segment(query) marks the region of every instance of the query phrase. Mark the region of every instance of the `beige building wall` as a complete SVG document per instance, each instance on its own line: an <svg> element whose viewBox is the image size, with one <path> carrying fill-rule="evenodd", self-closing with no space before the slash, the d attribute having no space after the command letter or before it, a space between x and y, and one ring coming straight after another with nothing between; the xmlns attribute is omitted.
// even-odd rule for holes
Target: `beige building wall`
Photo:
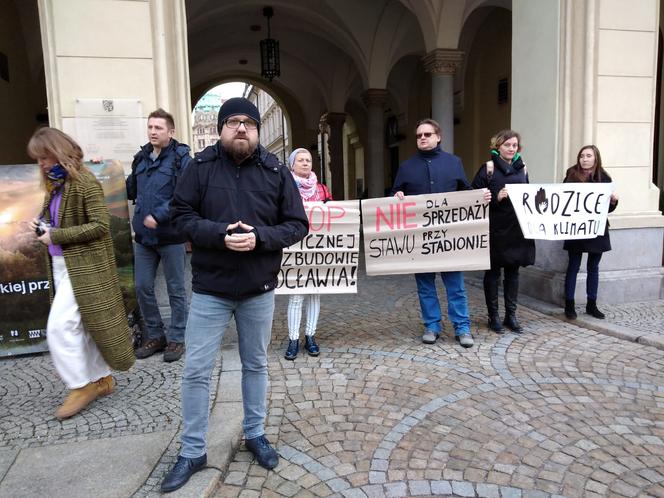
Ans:
<svg viewBox="0 0 664 498"><path fill-rule="evenodd" d="M594 143L600 148L604 165L613 178L621 199L619 207L612 217L613 228L643 226L664 226L664 219L657 209L659 192L652 182L652 154L658 18L658 1L644 0L630 5L628 16L625 12L625 4L619 0L588 0L584 3L565 0L514 0L512 127L523 131L523 138L528 147L530 178L542 182L561 181L566 168L575 162L577 151L585 144Z"/></svg>
<svg viewBox="0 0 664 498"><path fill-rule="evenodd" d="M616 184L621 196L621 203L615 215L614 227L657 224L664 227L664 220L658 210L659 190L652 182L652 164L654 109L656 85L656 60L658 37L659 2L655 0L640 0L629 5L629 16L625 15L625 3L618 0L602 0L597 2L596 23L596 110L593 121L594 141L600 149L605 166Z"/></svg>
<svg viewBox="0 0 664 498"><path fill-rule="evenodd" d="M139 99L145 116L158 107L163 107L174 115L176 123L176 138L188 144L191 140L191 114L184 0L170 0L166 2L155 0L108 0L102 1L80 0L39 0L40 24L42 33L50 125L58 127L66 126L66 121L75 117L76 98Z"/></svg>
<svg viewBox="0 0 664 498"><path fill-rule="evenodd" d="M664 271L662 264L664 218L658 210L659 191L652 181L652 162L657 40L659 5L658 0L645 0L629 4L629 10L621 0L513 0L513 50L512 127L522 130L528 148L528 164L531 182L560 182L567 167L575 163L577 151L585 144L597 144L602 154L603 164L613 178L621 202L610 218L612 250L603 256L600 287L600 300L606 302L624 302L662 297L664 293ZM523 292L553 302L562 302L567 255L560 242L537 241L536 264L522 271L521 288ZM585 302L585 273L581 273L577 282L575 299Z"/></svg>

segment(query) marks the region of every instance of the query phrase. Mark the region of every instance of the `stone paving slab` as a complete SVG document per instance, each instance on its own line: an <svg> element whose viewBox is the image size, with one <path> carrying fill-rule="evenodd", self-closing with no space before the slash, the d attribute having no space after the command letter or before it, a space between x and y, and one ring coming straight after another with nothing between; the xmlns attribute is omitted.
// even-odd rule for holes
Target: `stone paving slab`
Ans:
<svg viewBox="0 0 664 498"><path fill-rule="evenodd" d="M18 450L6 449L0 449L0 483L4 478L6 474L18 455Z"/></svg>
<svg viewBox="0 0 664 498"><path fill-rule="evenodd" d="M41 496L60 496L72 498L87 498L93 496L116 497L120 498L130 496L144 483L159 458L174 436L174 431L152 433L40 447L22 449L0 485L0 496L29 498Z"/></svg>

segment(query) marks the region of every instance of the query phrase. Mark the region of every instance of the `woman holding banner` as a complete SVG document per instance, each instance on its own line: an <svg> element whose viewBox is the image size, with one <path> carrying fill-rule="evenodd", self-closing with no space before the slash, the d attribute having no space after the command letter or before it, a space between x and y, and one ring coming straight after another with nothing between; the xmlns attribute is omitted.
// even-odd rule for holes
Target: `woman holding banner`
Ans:
<svg viewBox="0 0 664 498"><path fill-rule="evenodd" d="M587 296L586 313L598 319L604 319L605 315L598 309L596 304L599 279L599 264L603 252L610 251L609 224L607 220L604 234L592 239L565 240L563 248L568 251L569 259L565 280L565 316L569 319L577 319L574 300L577 277L583 253L587 253L587 271L586 290ZM586 145L578 152L576 164L567 170L564 182L612 183L612 179L603 168L600 152L595 145ZM609 212L614 211L618 203L618 195L613 193L610 199Z"/></svg>
<svg viewBox="0 0 664 498"><path fill-rule="evenodd" d="M488 314L488 327L495 332L502 335L504 326L516 333L522 333L523 329L517 320L516 315L519 280L519 267L533 265L535 258L535 245L533 240L525 239L506 189L505 184L529 183L527 169L520 156L521 144L521 136L513 130L502 130L492 137L490 144L491 159L481 166L472 183L473 188L488 188L492 194L489 210L490 232L490 252L491 268L485 272L483 284ZM503 289L505 306L505 316L502 325L499 317L498 290L501 268L504 269Z"/></svg>
<svg viewBox="0 0 664 498"><path fill-rule="evenodd" d="M303 303L306 297L307 305L305 331L305 348L310 356L319 356L319 348L314 338L320 310L320 294L301 295L290 295L288 309L289 344L284 356L288 360L295 360L299 351L299 332ZM297 148L289 155L289 166L303 201L324 201L332 200L332 196L326 186L318 182L315 174L312 170L312 157L309 151L303 148Z"/></svg>
<svg viewBox="0 0 664 498"><path fill-rule="evenodd" d="M70 391L64 402L55 413L56 418L65 419L76 414L97 398L113 393L116 384L109 369L128 370L135 360L115 263L114 251L110 234L110 218L101 186L92 173L84 166L82 149L71 137L54 128L41 128L34 133L27 146L28 154L39 163L46 194L40 218L32 220L31 226L40 242L47 247L47 263L51 297L51 307L47 323L47 341L55 368Z"/></svg>

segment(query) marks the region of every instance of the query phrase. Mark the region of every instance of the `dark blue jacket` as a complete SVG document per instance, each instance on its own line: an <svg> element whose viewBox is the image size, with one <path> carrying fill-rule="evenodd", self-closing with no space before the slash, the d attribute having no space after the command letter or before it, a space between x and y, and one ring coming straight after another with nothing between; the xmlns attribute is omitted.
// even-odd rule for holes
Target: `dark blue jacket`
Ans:
<svg viewBox="0 0 664 498"><path fill-rule="evenodd" d="M466 177L460 157L444 152L439 146L429 151L418 151L415 155L405 161L400 166L393 187L393 192L402 191L406 195L413 195L449 192L472 189Z"/></svg>
<svg viewBox="0 0 664 498"><path fill-rule="evenodd" d="M170 205L178 178L186 169L191 160L189 147L172 139L169 145L161 151L158 157L153 161L150 157L154 147L149 143L143 146L135 156L132 165L132 173L126 180L128 200L135 200L135 207L132 223L136 242L146 246L151 246L184 243L187 239L184 234L177 231L171 221L170 214ZM143 220L150 213L158 223L157 229L150 229L144 226Z"/></svg>
<svg viewBox="0 0 664 498"><path fill-rule="evenodd" d="M194 166L188 168L178 182L172 205L173 219L176 227L192 241L192 285L195 292L236 300L264 293L275 288L282 257L282 249L300 241L308 232L309 224L297 186L288 168L279 163L278 158L259 145L255 153L238 166L227 154L224 148L218 142L196 155ZM255 228L256 246L253 251L239 252L225 248L225 238L228 225L240 221Z"/></svg>

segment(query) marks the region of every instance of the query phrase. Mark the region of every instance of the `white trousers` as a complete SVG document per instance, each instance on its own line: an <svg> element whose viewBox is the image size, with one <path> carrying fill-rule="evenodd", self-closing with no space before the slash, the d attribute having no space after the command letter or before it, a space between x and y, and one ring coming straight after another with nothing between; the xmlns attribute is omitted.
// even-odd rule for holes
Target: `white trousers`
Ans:
<svg viewBox="0 0 664 498"><path fill-rule="evenodd" d="M55 286L55 294L48 318L47 327L47 342L55 368L69 390L79 388L110 374L110 369L102 357L96 345L90 335L85 332L80 314L63 256L52 256L52 262L53 274Z"/></svg>
<svg viewBox="0 0 664 498"><path fill-rule="evenodd" d="M295 340L299 338L299 331L302 312L303 302L306 297L307 305L305 331L305 335L312 337L315 333L320 310L320 294L308 294L306 295L290 295L288 307L288 316L289 340Z"/></svg>

